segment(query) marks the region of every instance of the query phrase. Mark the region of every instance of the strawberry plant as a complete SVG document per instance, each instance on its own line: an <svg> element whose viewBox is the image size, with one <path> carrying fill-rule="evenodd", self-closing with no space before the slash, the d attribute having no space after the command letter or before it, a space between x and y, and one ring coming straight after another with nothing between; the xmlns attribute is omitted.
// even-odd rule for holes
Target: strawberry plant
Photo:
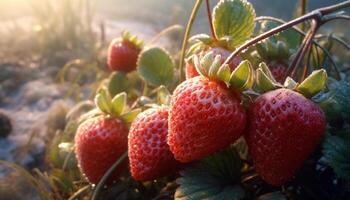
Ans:
<svg viewBox="0 0 350 200"><path fill-rule="evenodd" d="M339 19L350 20L343 10L350 6L350 0L341 3L307 12L304 5L300 16L288 22L276 18L263 16L257 17L253 6L247 0L220 0L212 11L208 1L196 0L184 34L181 52L172 56L169 50L142 41L126 32L110 43L106 62L109 67L109 76L98 84L95 100L96 107L72 121L74 139L74 150L66 162L57 162L56 165L77 161L81 176L73 176L66 191L77 190L70 198L113 199L177 199L182 200L219 199L348 199L350 194L349 180L350 168L350 145L349 141L350 121L349 113L350 97L349 73L341 59L337 59L327 45L337 43L349 51L349 45L341 38L319 34L318 30L325 24ZM202 33L191 36L191 30L197 14L204 1L210 33ZM57 175L55 184L69 182ZM60 157L59 153L53 151L52 156ZM73 183L80 182L79 191ZM63 175L64 167L58 175ZM71 140L68 146L73 146Z"/></svg>

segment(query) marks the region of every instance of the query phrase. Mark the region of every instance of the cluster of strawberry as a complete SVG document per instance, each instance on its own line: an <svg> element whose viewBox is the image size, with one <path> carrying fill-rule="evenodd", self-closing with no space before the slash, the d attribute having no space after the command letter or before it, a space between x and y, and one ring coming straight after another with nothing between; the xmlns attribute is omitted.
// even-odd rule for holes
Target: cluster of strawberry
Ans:
<svg viewBox="0 0 350 200"><path fill-rule="evenodd" d="M133 178L140 181L151 180L174 173L187 163L201 159L227 147L243 136L246 140L257 173L267 182L272 185L281 185L290 179L314 150L322 138L326 122L324 114L318 106L306 97L313 96L309 92L304 95L303 83L298 84L289 78L284 87L275 80L266 65L261 65L256 72L251 68L249 61L242 61L241 57L237 57L227 64L222 65L231 52L220 47L212 47L193 57L186 67L186 80L176 87L171 98L170 106L160 106L148 109L139 114L139 110L127 111L126 98L125 92L112 98L105 92L99 92L95 99L101 114L85 121L79 126L75 139L76 154L80 169L91 183L97 183L105 173L123 153L128 152L130 171ZM137 57L141 50L140 43L136 43L124 38L113 41L109 49L108 63L111 69L127 72L135 70ZM268 90L264 89L260 90L265 92L243 106L243 90L252 86L254 82L263 84L267 79L272 81ZM128 163L124 161L109 178L109 182L115 180ZM309 81L319 74L325 76L324 71L319 71L305 80ZM240 76L244 71L248 80L242 80ZM281 82L280 77L275 77Z"/></svg>

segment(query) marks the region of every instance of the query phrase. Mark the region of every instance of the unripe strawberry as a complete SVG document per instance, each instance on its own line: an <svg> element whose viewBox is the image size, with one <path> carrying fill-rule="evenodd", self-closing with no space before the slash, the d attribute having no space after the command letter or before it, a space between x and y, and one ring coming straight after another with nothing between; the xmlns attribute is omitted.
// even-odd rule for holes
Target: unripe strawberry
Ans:
<svg viewBox="0 0 350 200"><path fill-rule="evenodd" d="M139 114L132 124L130 129L128 142L129 148L129 157L131 174L135 180L142 181L151 180L174 173L179 168L179 163L174 159L174 155L172 154L166 141L168 133L168 110L164 107L157 108L151 108Z"/></svg>
<svg viewBox="0 0 350 200"><path fill-rule="evenodd" d="M283 184L290 179L297 170L301 167L303 163L311 154L319 143L325 130L326 123L324 114L320 108L314 103L297 92L287 89L282 88L268 92L260 96L250 105L249 112L249 126L246 138L250 153L253 160L256 172L268 183L272 185L278 186Z"/></svg>

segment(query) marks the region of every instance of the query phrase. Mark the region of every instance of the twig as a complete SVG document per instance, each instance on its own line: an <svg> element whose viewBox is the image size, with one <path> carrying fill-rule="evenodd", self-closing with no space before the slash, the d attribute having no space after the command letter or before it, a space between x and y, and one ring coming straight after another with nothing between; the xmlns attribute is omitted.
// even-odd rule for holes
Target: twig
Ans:
<svg viewBox="0 0 350 200"><path fill-rule="evenodd" d="M186 50L188 42L188 40L192 26L199 9L201 4L203 0L196 0L196 2L192 10L192 12L189 19L188 23L185 30L185 34L183 40L181 53L180 60L179 68L180 72L180 81L182 81L184 76L183 72L184 60Z"/></svg>
<svg viewBox="0 0 350 200"><path fill-rule="evenodd" d="M206 0L206 8L208 20L209 25L210 25L211 34L214 40L217 41L217 37L215 33L213 25L212 18L211 10L209 0Z"/></svg>
<svg viewBox="0 0 350 200"><path fill-rule="evenodd" d="M86 187L81 188L71 196L70 196L68 200L73 200L82 194L82 193L91 188L91 186L89 185L84 186Z"/></svg>
<svg viewBox="0 0 350 200"><path fill-rule="evenodd" d="M268 31L253 38L249 40L239 47L227 58L223 64L224 65L230 62L237 54L241 52L252 45L253 45L260 41L278 33L305 21L307 20L314 19L318 19L320 20L323 16L324 15L329 14L340 9L346 8L346 7L350 6L350 0L331 6L318 9L315 10L298 18L297 18L279 26Z"/></svg>
<svg viewBox="0 0 350 200"><path fill-rule="evenodd" d="M97 185L96 188L93 193L92 196L91 200L97 200L99 194L101 190L105 184L105 183L109 177L114 171L127 157L127 152L125 152L108 170L101 179Z"/></svg>

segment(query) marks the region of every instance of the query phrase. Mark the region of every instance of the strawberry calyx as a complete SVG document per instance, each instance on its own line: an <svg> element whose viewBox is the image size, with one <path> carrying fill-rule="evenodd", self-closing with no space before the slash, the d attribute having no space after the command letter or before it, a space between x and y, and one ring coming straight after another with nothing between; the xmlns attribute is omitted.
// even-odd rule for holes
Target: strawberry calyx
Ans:
<svg viewBox="0 0 350 200"><path fill-rule="evenodd" d="M121 35L123 41L127 41L134 45L136 48L141 49L144 47L144 41L140 39L135 35L133 35L128 31L124 30Z"/></svg>
<svg viewBox="0 0 350 200"><path fill-rule="evenodd" d="M280 88L286 88L300 93L307 98L311 98L325 88L327 81L327 72L323 69L313 71L306 79L299 83L292 78L288 76L285 81L283 85L282 85L275 80L270 70L264 62L261 62L256 72L256 82L258 87L261 92L265 92L273 90Z"/></svg>
<svg viewBox="0 0 350 200"><path fill-rule="evenodd" d="M261 58L267 61L279 60L282 61L287 61L294 52L294 50L289 48L288 49L288 45L285 42L281 40L277 40L273 38L268 38L256 44L255 46Z"/></svg>
<svg viewBox="0 0 350 200"><path fill-rule="evenodd" d="M207 54L202 53L199 55L193 55L193 62L198 73L203 76L215 81L221 81L225 83L228 88L232 88L238 91L243 91L249 89L253 86L254 82L254 71L249 61L248 60L244 60L231 72L230 68L228 64L222 65L221 62L221 55L216 55L212 52L205 53Z"/></svg>
<svg viewBox="0 0 350 200"><path fill-rule="evenodd" d="M103 113L112 117L121 119L124 123L129 124L132 122L141 111L142 110L138 108L136 109L130 110L127 105L127 94L124 92L115 95L112 99L106 88L101 88L97 93L95 97L95 103L97 107L97 109Z"/></svg>

